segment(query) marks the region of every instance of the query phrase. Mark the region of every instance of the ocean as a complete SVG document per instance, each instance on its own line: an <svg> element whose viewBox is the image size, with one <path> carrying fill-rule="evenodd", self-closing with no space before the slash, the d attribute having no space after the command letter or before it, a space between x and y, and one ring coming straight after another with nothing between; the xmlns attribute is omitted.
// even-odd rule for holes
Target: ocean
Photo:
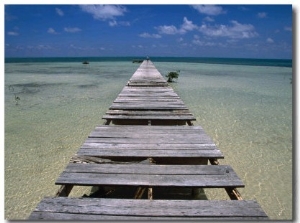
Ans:
<svg viewBox="0 0 300 223"><path fill-rule="evenodd" d="M293 136L292 114L293 108L292 60L239 59L221 58L189 58L151 57L150 59L163 76L172 71L180 70L179 80L171 85L197 119L193 124L202 126L226 157L219 163L231 165L245 184L245 188L238 189L245 200L257 200L269 217L275 220L291 220L293 212ZM139 65L131 61L140 57L105 57L96 58L83 57L79 58L5 58L5 126L5 219L26 219L43 197L53 196L59 187L54 184L59 175L95 126L103 123L102 117ZM205 189L208 199L228 199L227 193L220 189ZM72 191L71 197L91 193L90 188L77 187ZM86 60L90 61L88 65L81 64Z"/></svg>

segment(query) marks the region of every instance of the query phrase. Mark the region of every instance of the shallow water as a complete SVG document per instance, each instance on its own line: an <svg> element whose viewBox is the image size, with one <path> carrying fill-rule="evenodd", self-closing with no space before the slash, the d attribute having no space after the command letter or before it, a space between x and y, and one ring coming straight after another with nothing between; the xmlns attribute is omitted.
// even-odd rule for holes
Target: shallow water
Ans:
<svg viewBox="0 0 300 223"><path fill-rule="evenodd" d="M42 198L46 196L53 196L59 187L53 184L61 172L95 126L103 123L102 117L139 65L128 62L93 62L86 66L79 63L9 63L5 65L5 219L26 219ZM292 219L292 86L289 81L292 76L292 68L279 67L207 64L175 62L154 62L157 69L164 75L173 70L181 70L178 82L171 85L197 119L194 125L201 125L226 157L219 163L231 165L246 185L244 189L239 189L244 199L256 199L271 219ZM223 190L206 190L209 199L228 199ZM72 191L71 197L83 193L90 193L90 188L79 188ZM16 102L15 97L21 99Z"/></svg>

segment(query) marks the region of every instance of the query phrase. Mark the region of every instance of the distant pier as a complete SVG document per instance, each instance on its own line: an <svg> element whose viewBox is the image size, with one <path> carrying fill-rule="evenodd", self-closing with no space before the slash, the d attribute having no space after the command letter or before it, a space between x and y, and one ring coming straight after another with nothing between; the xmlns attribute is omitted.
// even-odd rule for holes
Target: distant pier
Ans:
<svg viewBox="0 0 300 223"><path fill-rule="evenodd" d="M241 195L237 189L245 186L230 165L219 165L218 159L224 159L223 155L212 140L205 132L201 126L194 126L192 122L196 119L180 98L168 84L150 60L144 60L104 115L104 124L96 127L89 135L76 154L54 183L61 186L54 197L45 197L30 215L29 220L256 220L265 220L269 218L257 202L252 200L243 200ZM99 189L95 196L72 198L68 196L74 186L92 186ZM207 200L203 192L205 188L222 188L228 193L228 200Z"/></svg>

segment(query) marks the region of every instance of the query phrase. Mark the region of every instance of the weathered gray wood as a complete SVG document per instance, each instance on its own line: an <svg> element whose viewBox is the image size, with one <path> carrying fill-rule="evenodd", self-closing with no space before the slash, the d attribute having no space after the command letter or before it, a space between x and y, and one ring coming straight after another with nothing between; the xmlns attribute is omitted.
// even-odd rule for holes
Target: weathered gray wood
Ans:
<svg viewBox="0 0 300 223"><path fill-rule="evenodd" d="M237 189L236 188L228 187L230 188L225 188L225 189L231 200L243 200L242 196L241 195Z"/></svg>
<svg viewBox="0 0 300 223"><path fill-rule="evenodd" d="M182 138L168 137L167 136L163 137L157 137L156 141L150 138L144 137L129 138L123 137L117 138L119 137L103 138L96 137L90 136L92 137L88 139L85 141L92 143L108 143L133 144L137 143L141 144L156 143L162 144L168 142L166 143L173 144L184 144L186 143L182 143ZM208 138L204 138L195 139L189 144L202 144L200 143L207 144L212 144L212 140Z"/></svg>
<svg viewBox="0 0 300 223"><path fill-rule="evenodd" d="M66 184L92 186L108 185L121 186L163 186L186 187L223 188L221 187L244 187L243 183L230 166L185 165L161 165L121 164L116 165L106 164L69 164L65 170L56 181L57 185Z"/></svg>
<svg viewBox="0 0 300 223"><path fill-rule="evenodd" d="M140 132L140 133L135 131L130 133L131 132L125 132L126 129L124 127L123 132L112 131L114 132L109 131L105 132L106 131L100 131L96 130L91 132L89 135L90 138L130 138L134 139L138 138L139 139L153 137L156 139L148 139L154 141L157 139L168 138L172 141L172 138L177 138L182 143L187 144L191 144L194 142L199 142L199 138L207 141L211 140L212 141L210 137L203 132L202 133L194 132L186 132L182 131L178 132L174 131L162 132L161 134L157 133L155 133L145 130L144 132ZM113 135L108 134L113 132ZM192 142L187 141L190 139ZM137 129L139 129L138 126Z"/></svg>
<svg viewBox="0 0 300 223"><path fill-rule="evenodd" d="M114 109L133 110L160 110L165 109L167 110L171 109L186 110L188 109L183 105L179 104L174 104L156 103L146 103L142 104L138 103L132 103L120 104L114 103L108 108L110 109Z"/></svg>
<svg viewBox="0 0 300 223"><path fill-rule="evenodd" d="M179 103L184 104L181 100L174 98L149 98L145 97L141 98L141 97L130 98L118 97L115 101L114 99L114 103L120 103L135 102L139 103L144 102L156 102L154 103L161 102L175 102Z"/></svg>
<svg viewBox="0 0 300 223"><path fill-rule="evenodd" d="M117 126L113 125L111 126L103 125L99 125L101 126L96 126L93 132L103 132L103 134L110 132L111 133L123 133L127 131L131 131L133 133L138 133L142 135L145 134L150 134L150 133L159 135L164 134L185 134L183 133L189 134L193 134L206 135L204 129L200 126L135 126L129 125Z"/></svg>
<svg viewBox="0 0 300 223"><path fill-rule="evenodd" d="M135 144L135 143L142 144L146 144L150 143L161 144L214 144L212 140L204 131L201 127L187 126L97 126L95 130L90 133L89 138L86 142L93 143L112 143Z"/></svg>
<svg viewBox="0 0 300 223"><path fill-rule="evenodd" d="M135 86L139 85L146 86L168 86L167 82L166 81L158 71L155 67L151 61L144 61L136 71L130 79L127 85L130 86Z"/></svg>
<svg viewBox="0 0 300 223"><path fill-rule="evenodd" d="M168 220L185 219L183 220L202 219L220 219L224 220L235 219L268 219L266 214L257 203L256 201L236 201L228 200L219 201L197 200L156 200L134 199L112 199L90 198L44 198L38 205L30 216L29 220L37 220L41 219L50 220L99 220L110 219L143 220L147 219L152 220L163 219Z"/></svg>
<svg viewBox="0 0 300 223"><path fill-rule="evenodd" d="M213 142L211 138L206 134L201 126L97 126L94 131L91 132L88 139L83 144L78 152L78 155L106 157L157 157L176 157L223 158L223 155Z"/></svg>
<svg viewBox="0 0 300 223"><path fill-rule="evenodd" d="M68 184L82 186L140 186L163 187L189 187L214 188L237 187L244 187L244 184L238 179L229 175L166 175L162 174L158 175L150 175L120 174L114 174L100 173L102 174L94 173L73 173L63 172L57 180L55 184L60 185Z"/></svg>
<svg viewBox="0 0 300 223"><path fill-rule="evenodd" d="M174 131L174 132L178 131L182 131L191 132L200 131L204 132L204 129L200 126L180 126L182 127L174 126L130 126L132 125L124 126L111 126L103 125L99 125L95 127L95 130L103 130L101 129L116 131L120 130L118 131L122 132L127 130L134 131L146 130L150 132L152 132L151 131L155 133L156 132Z"/></svg>
<svg viewBox="0 0 300 223"><path fill-rule="evenodd" d="M222 217L224 216L216 217L171 217L167 216L165 217L161 216L159 217L153 216L147 217L149 216L139 216L117 215L109 215L111 214L103 215L99 215L79 214L75 214L55 212L40 212L36 211L38 212L33 212L30 216L29 220L59 220L70 221L74 220L81 221L134 221L152 221L150 220L157 221L195 221L199 220L200 221L245 221L249 220L254 221L262 221L269 219L266 217Z"/></svg>
<svg viewBox="0 0 300 223"><path fill-rule="evenodd" d="M211 158L209 157L217 158L221 159L224 158L223 154L218 150L162 150L164 149L159 150L158 149L154 150L131 149L130 149L125 148L123 149L80 149L77 154L79 155L90 156L96 156L105 158L106 157L110 158L111 157L139 157L150 158L148 157L157 158L155 157L162 158L166 157L179 158L186 158L190 157L205 158Z"/></svg>
<svg viewBox="0 0 300 223"><path fill-rule="evenodd" d="M101 118L103 119L107 119L109 120L113 119L128 120L128 119L133 120L144 120L142 119L151 120L166 120L166 117L167 116L145 116L147 115L141 116L135 116L117 115L105 115ZM176 115L172 115L172 116L167 117L168 120L186 120L194 121L197 120L193 117L195 116L186 116L182 115L180 116Z"/></svg>
<svg viewBox="0 0 300 223"><path fill-rule="evenodd" d="M163 111L139 111L121 110L109 110L105 113L108 115L133 115L144 116L142 115L149 116L155 116L155 115L159 116L163 116L178 115L176 116L184 115L189 116L187 115L193 116L191 115L193 114L186 110L181 110Z"/></svg>
<svg viewBox="0 0 300 223"><path fill-rule="evenodd" d="M166 175L231 175L236 176L231 166L225 165L213 165L215 166L207 165L187 165L183 166L177 165L151 165L129 164L85 164L69 163L65 169L64 172L81 173L113 173L134 174L139 175L137 174L146 175L144 174L153 175L161 174Z"/></svg>
<svg viewBox="0 0 300 223"><path fill-rule="evenodd" d="M211 143L191 144L186 144L182 143L180 144L162 143L160 144L155 142L153 143L149 143L145 144L141 142L133 144L119 143L100 143L91 141L94 139L87 139L83 144L80 149L90 149L117 150L140 150L140 151L144 150L148 151L149 150L173 150L177 152L179 152L179 150L183 150L183 152L186 150L196 151L205 150L216 150L221 151L216 148L215 144Z"/></svg>
<svg viewBox="0 0 300 223"><path fill-rule="evenodd" d="M109 110L128 111L168 111L179 110L188 111L188 109L180 98L168 84L152 63L148 61L140 65L140 66L130 79L127 85L122 90L118 96L109 108ZM131 113L130 117L119 113L117 117L115 113L103 116L103 119L111 120L115 123L122 124L126 123L135 124L129 121L146 120L160 122L168 120L172 120L174 125L184 125L186 121L190 121L197 120L192 116L179 116L169 112L165 117L159 116L155 118L145 115ZM177 123L173 121L180 121ZM165 122L160 124L166 124Z"/></svg>
<svg viewBox="0 0 300 223"><path fill-rule="evenodd" d="M70 193L73 187L73 185L62 185L56 193L57 198L58 196L63 197L67 197Z"/></svg>

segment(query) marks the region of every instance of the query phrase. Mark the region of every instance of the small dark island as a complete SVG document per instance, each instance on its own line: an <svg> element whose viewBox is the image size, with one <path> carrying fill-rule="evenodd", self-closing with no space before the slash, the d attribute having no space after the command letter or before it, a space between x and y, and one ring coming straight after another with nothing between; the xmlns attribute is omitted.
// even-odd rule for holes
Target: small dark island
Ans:
<svg viewBox="0 0 300 223"><path fill-rule="evenodd" d="M132 63L142 63L143 61L143 59L134 59L133 58Z"/></svg>
<svg viewBox="0 0 300 223"><path fill-rule="evenodd" d="M82 64L89 64L89 62L87 61L83 61Z"/></svg>

